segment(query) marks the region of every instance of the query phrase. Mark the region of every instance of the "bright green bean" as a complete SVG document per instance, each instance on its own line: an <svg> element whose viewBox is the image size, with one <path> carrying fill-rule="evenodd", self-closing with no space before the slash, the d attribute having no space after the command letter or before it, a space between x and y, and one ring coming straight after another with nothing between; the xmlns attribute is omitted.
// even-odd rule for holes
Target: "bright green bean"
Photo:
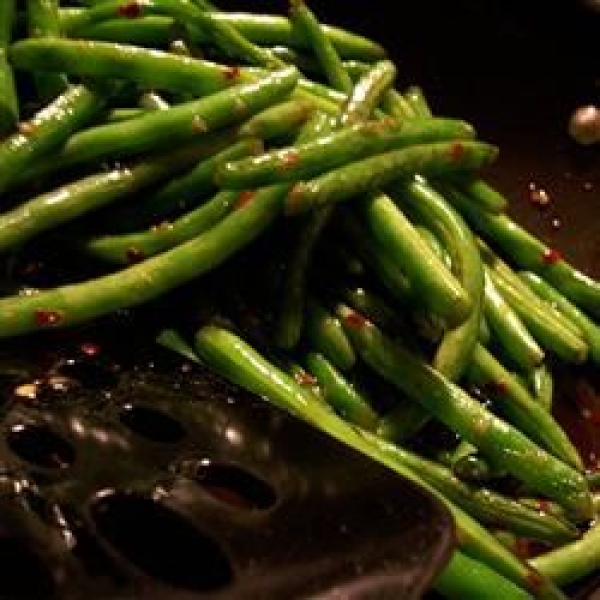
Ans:
<svg viewBox="0 0 600 600"><path fill-rule="evenodd" d="M479 169L493 161L497 154L497 149L492 145L482 142L465 140L467 141L435 142L420 144L405 148L388 151L336 168L318 177L295 184L288 196L286 204L286 213L293 215L328 204L342 201L385 186L396 180L412 176L416 174L439 176L461 171L471 171Z"/></svg>
<svg viewBox="0 0 600 600"><path fill-rule="evenodd" d="M461 388L446 379L422 359L382 334L380 330L358 313L342 306L337 312L350 338L363 360L381 376L400 389L408 396L422 404L431 414L478 448L500 466L541 493L565 506L577 521L589 519L592 511L589 489L582 474L545 451L517 429L494 415Z"/></svg>

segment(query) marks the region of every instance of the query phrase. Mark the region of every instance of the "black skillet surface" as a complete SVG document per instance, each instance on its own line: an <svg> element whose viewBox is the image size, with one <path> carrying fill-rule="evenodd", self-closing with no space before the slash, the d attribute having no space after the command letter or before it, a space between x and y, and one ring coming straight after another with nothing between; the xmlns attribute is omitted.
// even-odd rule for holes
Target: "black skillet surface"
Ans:
<svg viewBox="0 0 600 600"><path fill-rule="evenodd" d="M116 320L77 333L21 340L0 351L4 374L0 389L3 422L0 443L0 598L15 600L76 600L86 598L109 600L210 600L322 598L419 598L447 559L453 543L453 528L448 512L429 495L380 466L295 419L199 368L160 351L130 319Z"/></svg>
<svg viewBox="0 0 600 600"><path fill-rule="evenodd" d="M110 323L128 343L112 343L97 331L84 331L77 340L45 337L34 357L29 343L7 349L15 371L2 382L3 437L0 443L0 549L2 598L80 598L132 599L355 597L418 598L447 558L452 538L447 515L436 502L399 478L296 421L199 370L187 371L164 355L146 356L130 341L139 334L117 320ZM347 3L310 3L322 19L349 27L382 41L399 66L399 82L421 84L436 113L463 117L476 125L481 137L499 144L501 156L488 175L513 201L512 208L518 218L589 272L600 275L600 248L597 242L600 175L599 149L578 148L566 134L568 116L578 104L599 100L597 50L591 37L599 30L596 14L574 3L439 1L368 3L355 1ZM572 409L561 416L582 442L590 462L596 459L597 429L581 421ZM563 398L573 399L578 386L599 390L591 374L569 372L562 377ZM552 201L544 209L531 202L532 188L545 190ZM281 11L283 3L260 3L255 6Z"/></svg>

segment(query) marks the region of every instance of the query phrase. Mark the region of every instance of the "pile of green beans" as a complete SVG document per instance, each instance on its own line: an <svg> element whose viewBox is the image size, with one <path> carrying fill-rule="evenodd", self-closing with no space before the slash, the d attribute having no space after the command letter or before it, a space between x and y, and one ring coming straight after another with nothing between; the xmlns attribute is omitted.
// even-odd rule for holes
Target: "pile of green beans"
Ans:
<svg viewBox="0 0 600 600"><path fill-rule="evenodd" d="M395 66L381 45L353 31L322 23L303 0L290 0L287 15L227 12L202 0L30 0L22 5L4 0L0 4L0 290L0 337L44 336L47 331L93 323L120 310L181 300L181 288L194 298L172 310L181 318L156 324L155 342L207 367L424 487L448 507L457 527L457 551L432 585L443 597L465 600L497 589L497 598L565 598L562 588L600 568L600 526L596 524L598 475L586 471L581 455L552 411L554 364L600 364L600 285L511 219L506 198L485 180L485 167L496 159L497 149L460 118L434 115L419 85L398 81ZM70 270L68 279L46 272L43 285L32 283L23 257L37 256L50 246L65 264L84 255L91 272ZM546 549L535 556L519 557L505 542L511 535L537 541ZM431 428L453 443L438 445L423 433Z"/></svg>

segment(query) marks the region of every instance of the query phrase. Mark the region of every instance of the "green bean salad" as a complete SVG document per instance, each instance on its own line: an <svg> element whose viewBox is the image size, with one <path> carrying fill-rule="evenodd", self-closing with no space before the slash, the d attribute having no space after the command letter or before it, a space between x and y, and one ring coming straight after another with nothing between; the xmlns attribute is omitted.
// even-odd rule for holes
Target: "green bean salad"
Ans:
<svg viewBox="0 0 600 600"><path fill-rule="evenodd" d="M353 31L321 21L304 0L291 0L284 14L228 12L203 0L1 0L0 5L0 243L0 338L11 338L90 323L122 310L134 312L183 290L194 290L195 317L162 323L156 341L271 402L430 491L450 510L456 526L456 549L432 586L446 598L565 598L564 588L600 568L599 474L587 471L578 449L553 414L553 365L600 364L600 284L513 220L507 212L508 200L486 180L486 168L497 158L498 149L461 118L433 114L421 87L402 83L384 46ZM33 285L23 260L50 246L72 270L47 273ZM517 551L520 539L534 542L540 550L525 557ZM439 444L424 432L439 431Z"/></svg>

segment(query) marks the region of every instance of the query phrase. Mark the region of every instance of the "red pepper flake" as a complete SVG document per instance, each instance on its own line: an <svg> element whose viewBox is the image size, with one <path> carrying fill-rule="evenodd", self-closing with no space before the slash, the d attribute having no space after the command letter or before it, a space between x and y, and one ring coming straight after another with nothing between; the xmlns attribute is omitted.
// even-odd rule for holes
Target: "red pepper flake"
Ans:
<svg viewBox="0 0 600 600"><path fill-rule="evenodd" d="M542 260L544 264L551 265L558 263L563 258L561 254L558 250L548 248L543 251L542 256Z"/></svg>
<svg viewBox="0 0 600 600"><path fill-rule="evenodd" d="M129 247L126 252L126 259L128 263L132 264L137 263L144 259L145 257L144 253L138 248L134 247Z"/></svg>
<svg viewBox="0 0 600 600"><path fill-rule="evenodd" d="M98 355L101 351L101 348L99 344L92 342L83 342L80 346L80 351L85 355L89 357L93 357Z"/></svg>
<svg viewBox="0 0 600 600"><path fill-rule="evenodd" d="M545 513L549 513L550 503L547 499L538 499L537 502L537 506L539 511Z"/></svg>
<svg viewBox="0 0 600 600"><path fill-rule="evenodd" d="M57 325L62 320L63 316L61 311L41 309L36 309L34 312L34 318L37 325L42 327L49 326Z"/></svg>
<svg viewBox="0 0 600 600"><path fill-rule="evenodd" d="M297 383L304 386L312 386L316 385L317 381L315 377L308 373L298 373L295 377Z"/></svg>
<svg viewBox="0 0 600 600"><path fill-rule="evenodd" d="M235 203L234 209L236 210L244 207L250 203L255 196L256 192L253 190L244 190L239 193Z"/></svg>
<svg viewBox="0 0 600 600"><path fill-rule="evenodd" d="M539 589L543 585L544 581L543 577L536 571L532 569L527 574L526 579L528 586L530 590L535 591Z"/></svg>
<svg viewBox="0 0 600 600"><path fill-rule="evenodd" d="M456 142L451 145L450 150L450 155L451 159L455 161L459 161L462 159L464 152L464 148L463 144L459 142Z"/></svg>
<svg viewBox="0 0 600 600"><path fill-rule="evenodd" d="M360 328L361 327L365 327L369 322L364 316L359 313L355 311L349 311L344 317L345 323L352 327Z"/></svg>
<svg viewBox="0 0 600 600"><path fill-rule="evenodd" d="M241 70L240 66L236 65L234 66L230 66L226 67L223 71L225 79L231 81L235 80L239 78L241 74Z"/></svg>
<svg viewBox="0 0 600 600"><path fill-rule="evenodd" d="M508 386L506 382L504 381L498 380L500 381L495 381L491 383L491 387L494 393L498 395L505 395L508 391Z"/></svg>
<svg viewBox="0 0 600 600"><path fill-rule="evenodd" d="M120 17L131 19L139 18L142 14L142 8L141 3L136 0L131 0L131 1L117 7L116 14Z"/></svg>
<svg viewBox="0 0 600 600"><path fill-rule="evenodd" d="M290 151L285 151L280 154L280 159L279 163L283 170L286 170L295 166L299 163L300 159L299 153L294 150L288 150Z"/></svg>

